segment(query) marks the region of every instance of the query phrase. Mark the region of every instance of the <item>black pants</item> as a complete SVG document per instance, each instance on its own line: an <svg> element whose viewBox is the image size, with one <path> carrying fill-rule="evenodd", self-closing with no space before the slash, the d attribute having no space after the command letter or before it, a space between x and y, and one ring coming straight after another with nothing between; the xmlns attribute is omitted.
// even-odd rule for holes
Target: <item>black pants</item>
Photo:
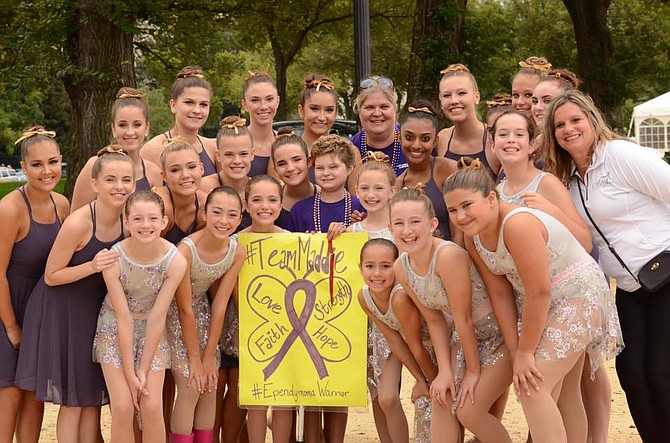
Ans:
<svg viewBox="0 0 670 443"><path fill-rule="evenodd" d="M655 293L648 293L641 289L631 293L617 288L616 303L622 330L625 348L616 360L616 367L619 380L626 395L628 404L633 420L644 443L670 443L670 284Z"/></svg>

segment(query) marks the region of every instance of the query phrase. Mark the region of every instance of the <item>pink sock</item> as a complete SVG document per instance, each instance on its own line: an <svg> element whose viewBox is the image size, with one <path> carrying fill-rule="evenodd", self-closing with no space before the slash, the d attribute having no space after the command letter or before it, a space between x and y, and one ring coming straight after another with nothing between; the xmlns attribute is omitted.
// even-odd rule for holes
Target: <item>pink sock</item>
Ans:
<svg viewBox="0 0 670 443"><path fill-rule="evenodd" d="M170 437L169 439L170 443L193 443L194 441L194 434L182 434L170 433Z"/></svg>
<svg viewBox="0 0 670 443"><path fill-rule="evenodd" d="M213 439L213 430L202 430L194 429L194 438L193 443L212 443Z"/></svg>

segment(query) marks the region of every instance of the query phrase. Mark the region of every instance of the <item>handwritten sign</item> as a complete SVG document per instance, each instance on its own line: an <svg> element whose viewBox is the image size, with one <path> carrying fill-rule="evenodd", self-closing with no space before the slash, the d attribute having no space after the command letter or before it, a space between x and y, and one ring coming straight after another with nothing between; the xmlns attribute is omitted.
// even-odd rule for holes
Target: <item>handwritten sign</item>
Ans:
<svg viewBox="0 0 670 443"><path fill-rule="evenodd" d="M366 385L367 319L354 298L364 283L358 267L360 250L367 238L367 234L344 234L333 240L332 261L325 234L239 234L239 242L246 252L246 260L239 277L240 354L239 400L241 405L324 406L365 406L367 401ZM330 265L334 271L332 299L329 287Z"/></svg>

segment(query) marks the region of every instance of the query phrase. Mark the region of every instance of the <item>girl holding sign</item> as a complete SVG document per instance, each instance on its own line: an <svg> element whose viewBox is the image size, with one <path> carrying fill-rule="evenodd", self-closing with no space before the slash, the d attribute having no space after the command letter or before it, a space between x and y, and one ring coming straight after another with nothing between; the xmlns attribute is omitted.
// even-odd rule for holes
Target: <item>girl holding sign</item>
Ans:
<svg viewBox="0 0 670 443"><path fill-rule="evenodd" d="M247 209L251 218L251 225L239 232L244 233L282 233L289 232L277 226L275 222L282 210L282 186L276 179L268 175L263 174L253 177L249 182L246 192L246 199ZM286 443L290 442L293 420L293 410L272 407L272 441L278 443ZM250 443L264 443L266 439L267 421L267 408L259 406L248 410L247 417L247 426Z"/></svg>
<svg viewBox="0 0 670 443"><path fill-rule="evenodd" d="M312 157L314 164L316 181L320 188L314 195L298 202L293 207L289 215L286 228L293 232L327 232L332 223L341 223L346 227L351 224L351 215L353 210L364 211L357 197L353 196L344 188L348 177L354 169L355 155L356 148L346 139L337 135L327 135L318 139L312 147ZM328 412L324 412L324 426L327 443L333 443L343 442L346 428L347 416L346 408L335 408ZM307 441L318 441L320 437L320 413L308 412L305 416L305 433Z"/></svg>
<svg viewBox="0 0 670 443"><path fill-rule="evenodd" d="M212 190L208 195L202 216L205 221L205 228L183 239L177 247L187 261L187 270L175 294L176 302L171 304L167 319L168 340L170 344L173 374L178 390L171 421L171 441L175 443L195 442L200 443L211 442L216 410L216 390L219 367L217 359L217 346L225 309L244 258L244 250L237 247L237 238L231 235L240 223L242 205L237 192L228 186ZM219 314L212 318L207 292L216 283L218 287L215 291L213 307Z"/></svg>
<svg viewBox="0 0 670 443"><path fill-rule="evenodd" d="M461 430L458 421L474 433L481 443L511 442L509 435L498 418L489 412L492 405L508 388L511 381L511 367L499 328L484 286L464 249L452 242L442 241L432 236L438 224L430 199L422 191L410 188L399 191L391 201L391 228L397 243L404 252L394 266L397 277L426 320L438 363L439 372L431 384L432 410L431 432L433 436L442 436L448 441L459 441Z"/></svg>

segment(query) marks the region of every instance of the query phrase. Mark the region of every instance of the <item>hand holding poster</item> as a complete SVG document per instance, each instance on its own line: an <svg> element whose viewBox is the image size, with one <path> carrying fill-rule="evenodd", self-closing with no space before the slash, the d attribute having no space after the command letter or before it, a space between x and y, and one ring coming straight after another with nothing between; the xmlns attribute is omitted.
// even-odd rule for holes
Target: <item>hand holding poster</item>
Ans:
<svg viewBox="0 0 670 443"><path fill-rule="evenodd" d="M367 239L367 234L344 234L334 240L331 256L325 234L239 234L239 242L246 250L246 260L239 277L240 345L240 373L239 392L240 404L247 406L259 405L308 406L363 406L367 403L366 384L367 322L365 315L354 298L363 284L358 266L360 250ZM331 264L333 268L332 280L329 272Z"/></svg>

